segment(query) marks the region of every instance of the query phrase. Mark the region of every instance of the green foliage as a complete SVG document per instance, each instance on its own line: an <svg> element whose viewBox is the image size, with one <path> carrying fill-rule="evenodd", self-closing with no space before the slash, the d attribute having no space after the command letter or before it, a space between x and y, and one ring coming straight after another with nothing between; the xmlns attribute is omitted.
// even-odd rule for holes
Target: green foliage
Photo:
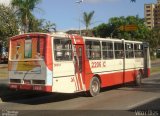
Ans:
<svg viewBox="0 0 160 116"><path fill-rule="evenodd" d="M94 11L88 13L86 12L84 12L83 15L83 22L86 27L86 31L88 29L91 24L91 21L93 17L94 13Z"/></svg>
<svg viewBox="0 0 160 116"><path fill-rule="evenodd" d="M83 13L83 18L82 22L83 22L86 28L87 34L89 33L89 26L93 23L91 22L94 14L94 11L88 13L86 12Z"/></svg>
<svg viewBox="0 0 160 116"><path fill-rule="evenodd" d="M122 39L120 38L131 40L142 40L146 39L146 38L148 35L149 29L145 26L144 21L144 19L142 19L137 16L135 17L136 16L131 16L125 17L121 16L123 17L114 17L109 19L109 23L105 24L101 24L93 29L93 31L96 36L105 37L111 37L111 36L115 38L119 38ZM138 29L134 31L129 31L119 30L118 28L121 26L125 26L127 25L134 25L138 27Z"/></svg>
<svg viewBox="0 0 160 116"><path fill-rule="evenodd" d="M37 19L34 17L32 17L29 23L29 32L42 32L43 30L42 29L42 25L44 21L44 19Z"/></svg>
<svg viewBox="0 0 160 116"><path fill-rule="evenodd" d="M42 0L12 0L11 2L12 6L14 6L17 11L16 12L16 13L18 16L20 20L22 26L21 26L23 31L25 32L29 32L29 24L31 24L31 20L32 20L34 16L33 16L32 12L41 1Z"/></svg>
<svg viewBox="0 0 160 116"><path fill-rule="evenodd" d="M44 22L44 23L42 27L42 31L45 32L51 32L55 31L56 33L56 24L49 21L48 21Z"/></svg>
<svg viewBox="0 0 160 116"><path fill-rule="evenodd" d="M0 41L2 41L6 43L8 40L8 38L14 35L18 34L18 22L15 15L13 11L15 11L11 8L3 5L0 5Z"/></svg>
<svg viewBox="0 0 160 116"><path fill-rule="evenodd" d="M56 24L49 21L47 21L44 19L37 19L33 17L29 24L29 32L41 32L46 33L56 31Z"/></svg>
<svg viewBox="0 0 160 116"><path fill-rule="evenodd" d="M147 40L150 44L150 45L151 50L150 48L151 51L152 56L154 52L156 52L157 49L160 48L160 29L156 28L158 29L155 28L151 30L150 31L148 34L148 38L146 38L146 42Z"/></svg>
<svg viewBox="0 0 160 116"><path fill-rule="evenodd" d="M93 32L95 36L105 38L105 37L109 37L111 32L112 32L112 28L111 30L112 27L108 24L103 23L98 26L93 28Z"/></svg>

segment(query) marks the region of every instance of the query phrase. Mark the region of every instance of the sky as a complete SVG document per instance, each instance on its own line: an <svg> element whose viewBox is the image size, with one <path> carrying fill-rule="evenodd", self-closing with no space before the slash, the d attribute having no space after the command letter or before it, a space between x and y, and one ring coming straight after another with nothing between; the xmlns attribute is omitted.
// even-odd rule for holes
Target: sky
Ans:
<svg viewBox="0 0 160 116"><path fill-rule="evenodd" d="M156 3L156 0L136 0L136 2L130 2L130 0L83 0L83 2L79 4L75 2L78 0L42 0L42 1L33 12L36 17L40 19L45 19L54 23L55 23L58 31L65 31L73 29L79 29L79 18L80 16L82 21L83 13L84 12L88 12L95 11L92 22L93 22L93 25L90 26L93 27L98 25L101 23L107 23L109 19L109 18L114 17L125 16L134 16L139 15L139 17L143 18L144 16L144 4L152 3ZM0 0L0 3L7 5L10 3L10 0ZM80 24L82 30L85 27L83 23L82 22Z"/></svg>

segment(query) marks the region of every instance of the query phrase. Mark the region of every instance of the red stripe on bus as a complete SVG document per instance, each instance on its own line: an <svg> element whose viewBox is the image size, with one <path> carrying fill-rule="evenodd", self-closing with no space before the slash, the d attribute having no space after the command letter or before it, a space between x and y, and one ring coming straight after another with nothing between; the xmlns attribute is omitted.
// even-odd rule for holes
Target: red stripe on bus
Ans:
<svg viewBox="0 0 160 116"><path fill-rule="evenodd" d="M53 67L52 56L52 47L51 42L52 44L51 40L52 41L50 36L47 36L46 40L46 44L45 47L46 47L45 51L46 49L45 54L45 61L46 65L48 68L48 69L52 71Z"/></svg>

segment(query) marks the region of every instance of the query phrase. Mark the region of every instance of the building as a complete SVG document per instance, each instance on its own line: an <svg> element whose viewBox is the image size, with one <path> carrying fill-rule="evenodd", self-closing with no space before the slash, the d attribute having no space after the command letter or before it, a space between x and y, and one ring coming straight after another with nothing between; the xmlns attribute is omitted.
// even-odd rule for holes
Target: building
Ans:
<svg viewBox="0 0 160 116"><path fill-rule="evenodd" d="M145 4L144 7L144 16L146 21L145 22L146 26L151 29L155 27L156 28L160 28L160 0L157 0L157 3L155 4Z"/></svg>
<svg viewBox="0 0 160 116"><path fill-rule="evenodd" d="M155 26L153 27L158 28L160 28L160 0L158 0L157 4L155 4L154 17L154 24Z"/></svg>
<svg viewBox="0 0 160 116"><path fill-rule="evenodd" d="M146 12L144 13L145 19L145 24L146 24L148 28L152 29L154 26L154 12L153 12L155 8L155 4L145 4L144 11Z"/></svg>

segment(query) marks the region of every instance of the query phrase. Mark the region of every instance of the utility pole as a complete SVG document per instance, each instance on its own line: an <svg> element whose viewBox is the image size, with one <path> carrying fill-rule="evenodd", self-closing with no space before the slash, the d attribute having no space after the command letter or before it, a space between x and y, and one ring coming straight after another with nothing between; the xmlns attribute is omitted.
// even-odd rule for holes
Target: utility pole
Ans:
<svg viewBox="0 0 160 116"><path fill-rule="evenodd" d="M80 21L81 23L80 19L81 15L80 5L83 1L84 0L79 0L75 2L79 5L79 33L81 36L81 26Z"/></svg>

